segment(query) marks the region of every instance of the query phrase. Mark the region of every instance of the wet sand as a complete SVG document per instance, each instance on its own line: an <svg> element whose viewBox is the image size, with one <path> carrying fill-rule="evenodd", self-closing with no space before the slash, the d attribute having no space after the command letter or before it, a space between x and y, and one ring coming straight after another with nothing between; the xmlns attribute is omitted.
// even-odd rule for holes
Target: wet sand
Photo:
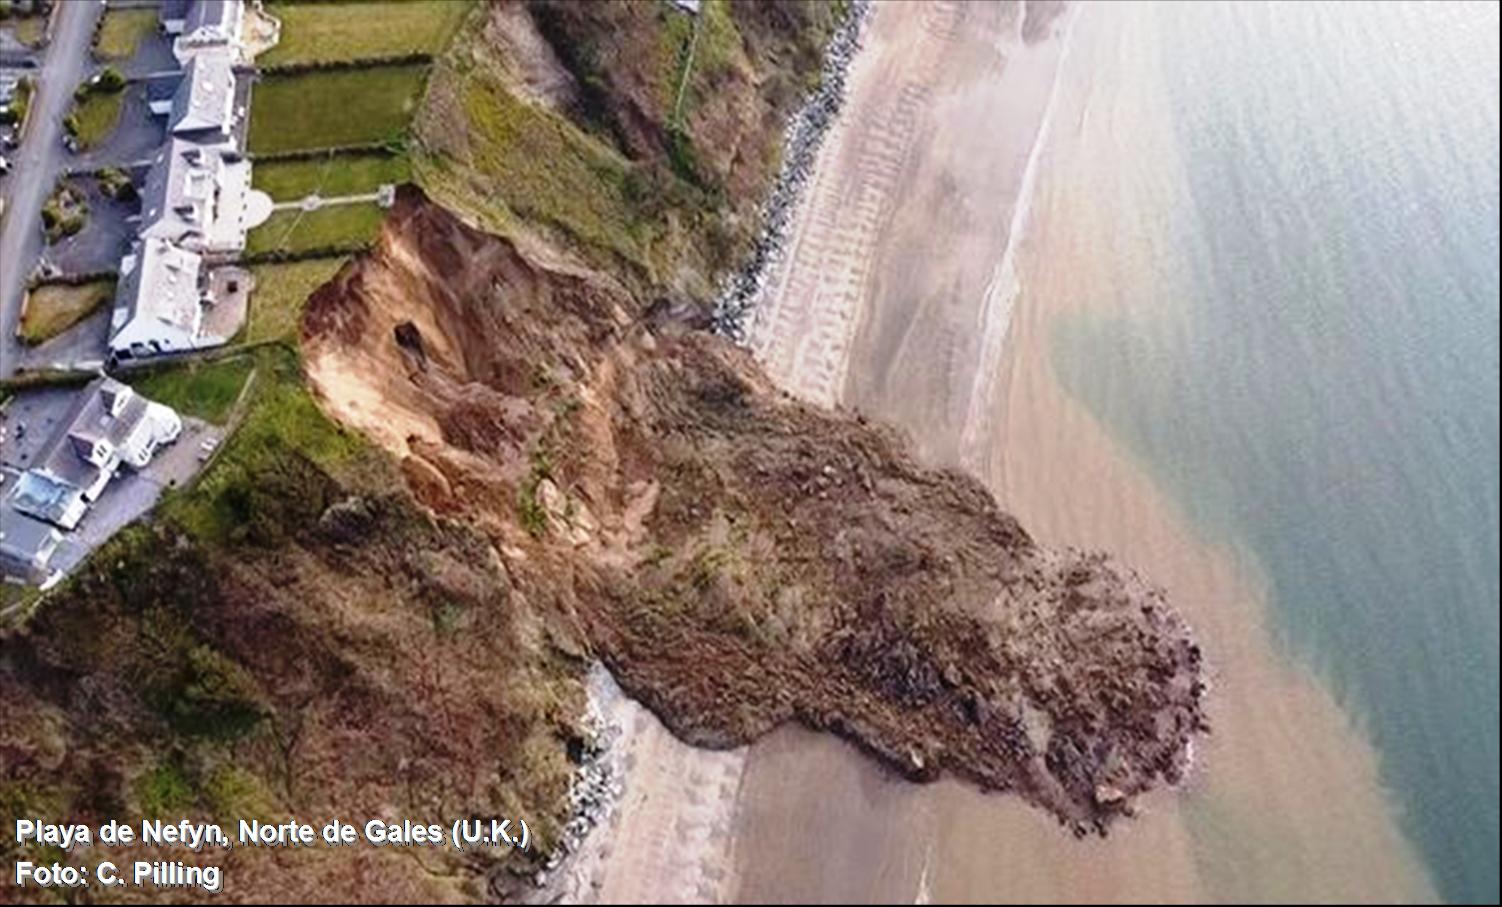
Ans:
<svg viewBox="0 0 1502 907"><path fill-rule="evenodd" d="M922 788L897 781L832 738L790 729L750 748L735 821L736 900L1198 900L1273 899L1434 900L1434 890L1398 829L1377 779L1375 753L1322 685L1281 651L1264 623L1266 604L1257 568L1239 552L1205 544L1113 438L1058 386L1049 357L1049 323L1085 296L1070 289L1084 280L1107 286L1113 275L1092 272L1093 250L1131 227L1039 216L1008 256L1013 209L1049 99L1062 40L1019 48L1015 7L903 4L879 6L855 66L845 118L824 149L791 256L752 330L753 347L788 389L824 403L837 400L904 426L931 461L971 466L1041 542L1107 549L1152 576L1196 627L1214 667L1213 735L1198 755L1199 767L1186 788L1148 797L1141 817L1104 840L1076 841L1039 812L950 780ZM1065 199L1072 162L1062 153L1041 160L1037 187L1050 211L1089 212L1089 198ZM1060 99L1057 122L1083 129L1089 92ZM1000 263L1010 258L1027 293L1014 296ZM1088 36L1080 53L1113 52Z"/></svg>

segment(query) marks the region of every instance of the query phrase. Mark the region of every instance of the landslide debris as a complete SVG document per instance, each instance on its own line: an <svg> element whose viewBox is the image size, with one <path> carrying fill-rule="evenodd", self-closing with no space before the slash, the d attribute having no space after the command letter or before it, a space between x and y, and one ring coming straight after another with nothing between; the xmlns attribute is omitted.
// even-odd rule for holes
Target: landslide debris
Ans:
<svg viewBox="0 0 1502 907"><path fill-rule="evenodd" d="M384 441L422 503L487 535L539 618L606 662L621 682L684 739L707 746L743 745L790 719L842 734L915 779L953 771L985 787L1015 792L1079 831L1104 831L1146 789L1181 777L1193 737L1205 729L1200 651L1159 591L1104 555L1042 548L972 478L919 466L900 437L847 412L817 410L777 391L746 351L697 329L679 306L642 306L611 281L584 272L552 270L529 259L510 241L472 229L414 190L402 194L375 247L311 297L303 340L312 387L335 419Z"/></svg>

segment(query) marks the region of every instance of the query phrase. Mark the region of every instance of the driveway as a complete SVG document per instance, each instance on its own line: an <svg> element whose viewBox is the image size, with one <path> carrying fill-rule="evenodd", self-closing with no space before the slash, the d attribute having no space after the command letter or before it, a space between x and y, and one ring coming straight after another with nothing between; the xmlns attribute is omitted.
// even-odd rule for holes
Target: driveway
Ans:
<svg viewBox="0 0 1502 907"><path fill-rule="evenodd" d="M60 334L36 346L21 346L19 369L30 371L63 370L97 371L103 368L108 355L108 334L113 309L112 305L106 305Z"/></svg>
<svg viewBox="0 0 1502 907"><path fill-rule="evenodd" d="M176 442L158 451L150 464L139 473L123 467L74 531L66 534L52 561L52 567L69 573L92 551L120 530L152 509L166 489L186 484L203 467L200 458L203 443L211 439L217 444L223 439L223 430L196 419L184 417L182 434Z"/></svg>
<svg viewBox="0 0 1502 907"><path fill-rule="evenodd" d="M128 79L134 80L161 73L182 70L172 51L172 39L158 29L142 39L134 55L126 61L112 64Z"/></svg>
<svg viewBox="0 0 1502 907"><path fill-rule="evenodd" d="M135 227L134 219L139 209L138 202L122 202L109 198L100 189L97 180L90 176L79 176L68 179L68 184L87 198L88 220L83 230L46 248L44 255L64 275L90 274L105 271L118 271L121 259L126 252Z"/></svg>
<svg viewBox="0 0 1502 907"><path fill-rule="evenodd" d="M0 446L0 467L7 467L19 472L31 467L39 451L66 417L77 395L78 387L41 387L21 391L12 399L0 417L5 443Z"/></svg>
<svg viewBox="0 0 1502 907"><path fill-rule="evenodd" d="M51 43L46 47L23 141L12 157L17 172L9 182L6 213L0 223L0 379L10 377L21 360L16 331L25 281L40 253L43 241L40 225L41 208L69 157L61 142L62 120L71 106L73 91L91 67L89 51L92 34L103 8L100 3L82 1L63 3L56 14Z"/></svg>
<svg viewBox="0 0 1502 907"><path fill-rule="evenodd" d="M146 82L136 82L126 86L118 123L99 145L73 157L66 163L69 171L75 173L91 172L110 166L130 168L149 164L160 149L166 134L165 119L152 116L148 108Z"/></svg>

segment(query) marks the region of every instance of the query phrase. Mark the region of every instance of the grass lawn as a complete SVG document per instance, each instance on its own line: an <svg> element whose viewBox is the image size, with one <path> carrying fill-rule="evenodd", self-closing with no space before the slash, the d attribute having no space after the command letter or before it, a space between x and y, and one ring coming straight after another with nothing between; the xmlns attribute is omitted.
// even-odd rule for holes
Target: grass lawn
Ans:
<svg viewBox="0 0 1502 907"><path fill-rule="evenodd" d="M19 336L24 343L35 345L59 335L91 314L112 299L115 291L115 280L105 279L80 285L46 284L31 290L20 325Z"/></svg>
<svg viewBox="0 0 1502 907"><path fill-rule="evenodd" d="M97 145L109 136L119 122L125 94L124 90L112 92L93 92L80 102L76 103L73 112L77 126L75 135L80 149L87 149Z"/></svg>
<svg viewBox="0 0 1502 907"><path fill-rule="evenodd" d="M133 55L142 40L154 32L158 24L158 11L153 8L133 8L121 9L111 8L105 13L95 46L95 52L98 57L108 60L123 60Z"/></svg>
<svg viewBox="0 0 1502 907"><path fill-rule="evenodd" d="M307 212L295 209L276 212L262 225L249 232L246 253L253 255L274 251L301 252L316 249L336 249L342 251L353 251L364 248L375 237L386 211L373 203L333 205Z"/></svg>
<svg viewBox="0 0 1502 907"><path fill-rule="evenodd" d="M368 154L358 153L306 159L274 160L256 163L253 172L254 187L270 195L275 201L294 201L315 193L327 198L340 196L372 193L383 183L401 184L411 179L410 163L405 155Z"/></svg>
<svg viewBox="0 0 1502 907"><path fill-rule="evenodd" d="M35 48L40 46L45 33L47 16L42 15L29 15L0 20L0 27L8 27L13 29L17 41L29 47Z"/></svg>
<svg viewBox="0 0 1502 907"><path fill-rule="evenodd" d="M219 456L192 488L169 491L162 504L162 515L177 522L200 540L221 541L245 531L263 494L301 504L316 499L321 487L292 488L299 477L308 475L306 461L332 471L339 471L367 448L358 436L332 423L321 412L302 384L301 369L296 351L272 345L238 361L257 364L258 377L247 398L245 415L236 432L224 443ZM268 489L268 478L278 480L277 487Z"/></svg>
<svg viewBox="0 0 1502 907"><path fill-rule="evenodd" d="M285 263L273 263L253 266L251 270L255 278L255 286L250 299L248 324L243 338L245 343L257 343L295 339L302 309L309 295L335 275L345 262L344 256Z"/></svg>
<svg viewBox="0 0 1502 907"><path fill-rule="evenodd" d="M209 362L189 362L164 368L131 381L132 386L142 395L171 407L183 414L200 418L215 424L224 424L254 365L254 360L246 355Z"/></svg>
<svg viewBox="0 0 1502 907"><path fill-rule="evenodd" d="M369 0L337 4L296 2L277 2L269 5L268 12L282 21L280 43L257 60L261 66L272 67L286 64L353 60L401 56L416 53L435 53L442 49L471 6L469 0Z"/></svg>
<svg viewBox="0 0 1502 907"><path fill-rule="evenodd" d="M248 141L250 152L262 155L348 145L377 144L400 140L419 101L428 68L426 64L415 64L268 76L258 84L254 92Z"/></svg>

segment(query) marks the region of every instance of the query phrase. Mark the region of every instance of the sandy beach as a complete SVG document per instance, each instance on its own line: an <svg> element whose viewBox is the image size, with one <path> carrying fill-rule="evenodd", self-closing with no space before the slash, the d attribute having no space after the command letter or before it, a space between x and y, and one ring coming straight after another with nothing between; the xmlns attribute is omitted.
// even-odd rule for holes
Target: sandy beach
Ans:
<svg viewBox="0 0 1502 907"><path fill-rule="evenodd" d="M1103 840L1077 841L1035 809L952 780L908 785L828 735L787 727L746 750L712 754L686 747L629 700L613 706L628 764L618 812L565 869L569 899L1005 901L1274 899L1433 900L1435 893L1393 819L1370 746L1315 676L1286 657L1265 625L1265 598L1257 566L1239 551L1204 543L1123 449L1059 385L1049 358L1049 324L1069 307L1086 305L1070 281L1109 278L1091 272L1094 244L1111 242L1121 224L1018 215L1032 189L1054 210L1089 211L1088 199L1069 201L1069 152L1038 153L1046 122L1085 129L1089 92L1059 92L1055 76L1095 54L1131 37L1098 32L1057 6L969 3L878 3L850 75L846 107L822 148L783 260L749 326L749 344L784 388L814 401L849 406L904 427L929 461L972 469L1042 543L1109 550L1160 583L1198 631L1214 668L1213 733L1187 786L1148 797L1138 818ZM1135 115L1153 117L1150 98Z"/></svg>

